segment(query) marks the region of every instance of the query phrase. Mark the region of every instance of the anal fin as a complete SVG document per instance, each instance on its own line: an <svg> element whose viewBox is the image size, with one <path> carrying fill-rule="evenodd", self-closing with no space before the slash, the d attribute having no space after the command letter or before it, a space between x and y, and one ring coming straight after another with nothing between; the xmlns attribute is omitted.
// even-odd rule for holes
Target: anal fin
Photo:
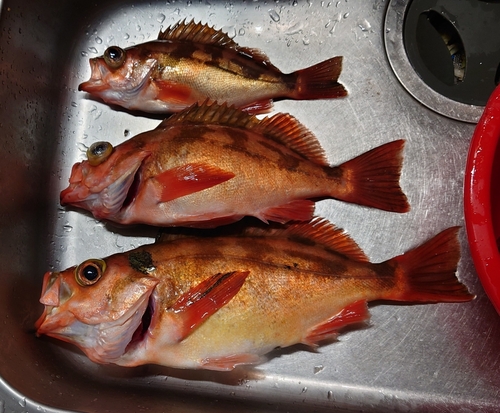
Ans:
<svg viewBox="0 0 500 413"><path fill-rule="evenodd" d="M258 217L265 222L270 221L278 222L283 224L290 221L307 221L311 219L314 213L315 202L308 200L294 200L286 204L269 208L259 214Z"/></svg>
<svg viewBox="0 0 500 413"><path fill-rule="evenodd" d="M201 368L210 370L223 371L228 371L233 370L236 366L240 365L257 364L262 362L262 357L255 354L247 353L239 354L213 358L207 358L203 360L201 364Z"/></svg>
<svg viewBox="0 0 500 413"><path fill-rule="evenodd" d="M313 327L301 342L312 347L317 346L319 342L331 339L335 339L339 330L348 325L354 324L366 321L370 317L368 310L367 305L365 300L360 300L348 305L335 315L319 325Z"/></svg>

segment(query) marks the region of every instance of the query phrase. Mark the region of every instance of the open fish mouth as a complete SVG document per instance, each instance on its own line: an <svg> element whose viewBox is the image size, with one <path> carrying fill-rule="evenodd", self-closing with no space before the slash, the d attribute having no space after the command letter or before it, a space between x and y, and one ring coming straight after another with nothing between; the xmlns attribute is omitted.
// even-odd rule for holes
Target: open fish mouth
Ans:
<svg viewBox="0 0 500 413"><path fill-rule="evenodd" d="M154 294L150 294L147 305L143 314L142 313L141 321L139 325L132 335L131 339L125 349L124 354L132 350L136 347L140 345L145 339L153 324L154 319L156 314L156 300Z"/></svg>
<svg viewBox="0 0 500 413"><path fill-rule="evenodd" d="M106 90L110 87L108 83L104 81L103 73L101 73L100 66L99 62L97 58L90 58L89 61L91 69L91 76L89 80L80 84L78 87L78 91L83 91L89 93L97 93L102 92Z"/></svg>

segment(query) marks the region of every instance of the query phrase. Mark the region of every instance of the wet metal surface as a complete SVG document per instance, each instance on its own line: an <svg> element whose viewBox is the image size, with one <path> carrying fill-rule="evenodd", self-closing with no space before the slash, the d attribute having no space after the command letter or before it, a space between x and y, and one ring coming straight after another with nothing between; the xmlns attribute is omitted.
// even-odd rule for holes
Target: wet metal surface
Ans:
<svg viewBox="0 0 500 413"><path fill-rule="evenodd" d="M399 215L329 200L318 203L317 213L346 229L375 263L417 246L446 227L463 224L462 197L465 160L474 125L444 117L420 104L404 89L392 71L385 52L384 36L397 29L384 19L388 7L401 7L402 1L365 0L217 1L65 1L5 0L1 2L0 29L0 221L2 276L0 286L0 413L5 411L160 412L208 412L325 411L404 412L413 411L498 412L500 383L499 366L500 319L486 297L475 273L463 229L460 233L462 253L458 276L478 297L471 303L403 306L375 305L370 308L372 316L369 326L343 333L337 342L321 347L316 353L298 347L273 354L269 361L254 370L239 370L229 373L180 371L150 365L132 369L94 365L74 348L59 342L35 337L33 324L43 308L38 302L44 271L65 268L90 257L99 257L132 248L155 239L155 229L126 230L99 223L88 215L59 207L59 191L66 187L72 163L84 158L86 148L99 139L116 143L157 125L160 120L135 115L101 104L76 89L91 74L87 58L99 55L110 45L127 46L155 38L160 29L186 18L208 23L231 34L239 44L262 49L275 65L287 73L336 55L344 55L344 68L341 79L351 94L343 100L277 103L274 110L292 113L318 136L332 163L340 163L385 142L403 138L407 140L401 184L412 206L410 213Z"/></svg>

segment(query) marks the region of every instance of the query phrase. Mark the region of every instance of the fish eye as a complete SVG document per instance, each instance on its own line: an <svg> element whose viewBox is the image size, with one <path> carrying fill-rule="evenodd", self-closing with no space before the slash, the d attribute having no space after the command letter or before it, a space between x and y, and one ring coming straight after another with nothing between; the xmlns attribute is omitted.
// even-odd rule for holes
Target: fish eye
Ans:
<svg viewBox="0 0 500 413"><path fill-rule="evenodd" d="M125 60L126 54L124 50L117 46L111 46L106 49L103 56L106 64L112 69L117 69L122 66Z"/></svg>
<svg viewBox="0 0 500 413"><path fill-rule="evenodd" d="M75 278L77 282L80 286L89 286L97 283L106 269L106 265L105 261L98 259L91 259L84 262L77 266L75 270Z"/></svg>
<svg viewBox="0 0 500 413"><path fill-rule="evenodd" d="M97 166L103 162L109 157L113 150L113 146L108 142L94 142L87 151L87 158L91 166Z"/></svg>

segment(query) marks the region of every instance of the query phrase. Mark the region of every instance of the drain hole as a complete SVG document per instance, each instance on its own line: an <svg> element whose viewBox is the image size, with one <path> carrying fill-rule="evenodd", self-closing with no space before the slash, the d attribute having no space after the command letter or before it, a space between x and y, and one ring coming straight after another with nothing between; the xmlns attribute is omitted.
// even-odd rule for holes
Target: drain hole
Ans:
<svg viewBox="0 0 500 413"><path fill-rule="evenodd" d="M436 76L443 83L451 86L459 83L463 81L465 77L466 67L466 56L463 43L461 38L453 24L442 15L434 10L422 12L418 20L416 34L419 52L424 63L434 76Z"/></svg>

